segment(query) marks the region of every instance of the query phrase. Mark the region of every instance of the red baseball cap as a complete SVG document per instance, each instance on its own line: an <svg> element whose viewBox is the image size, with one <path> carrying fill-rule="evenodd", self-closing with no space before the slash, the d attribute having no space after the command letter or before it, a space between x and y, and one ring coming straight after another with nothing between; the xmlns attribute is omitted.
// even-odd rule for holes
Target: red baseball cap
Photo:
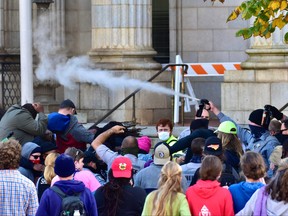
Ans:
<svg viewBox="0 0 288 216"><path fill-rule="evenodd" d="M115 158L113 162L111 167L112 171L113 177L118 178L131 178L132 174L132 163L130 159L126 157L121 156L116 158Z"/></svg>

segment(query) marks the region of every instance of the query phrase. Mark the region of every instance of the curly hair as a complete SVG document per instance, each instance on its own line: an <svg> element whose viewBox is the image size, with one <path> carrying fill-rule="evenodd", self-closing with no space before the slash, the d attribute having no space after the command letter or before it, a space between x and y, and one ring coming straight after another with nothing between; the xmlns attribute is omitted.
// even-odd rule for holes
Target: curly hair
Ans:
<svg viewBox="0 0 288 216"><path fill-rule="evenodd" d="M21 156L21 150L22 148L20 144L17 140L10 138L8 141L0 142L0 159L1 157L0 164L0 170L13 169L18 169L19 167Z"/></svg>
<svg viewBox="0 0 288 216"><path fill-rule="evenodd" d="M55 172L54 171L55 162L56 158L61 154L58 153L51 153L46 157L45 162L44 177L47 183L50 184L51 184L52 179L56 176Z"/></svg>
<svg viewBox="0 0 288 216"><path fill-rule="evenodd" d="M255 180L257 180L265 176L266 170L266 166L262 156L258 153L250 151L248 151L241 157L240 162L241 169L246 177Z"/></svg>
<svg viewBox="0 0 288 216"><path fill-rule="evenodd" d="M182 168L177 163L170 161L169 161L162 167L159 181L158 182L158 186L159 186L158 190L152 192L153 194L153 200L152 215L158 216L167 215L172 215L172 207L177 195L177 193L182 192L183 192L181 186L181 180ZM167 205L168 207L168 213L167 210Z"/></svg>
<svg viewBox="0 0 288 216"><path fill-rule="evenodd" d="M218 134L218 138L221 140L224 151L225 149L235 151L237 154L239 158L243 155L243 149L240 141L237 135L233 134L224 133L219 131Z"/></svg>
<svg viewBox="0 0 288 216"><path fill-rule="evenodd" d="M283 163L285 164L280 165L275 176L272 179L266 186L265 191L269 194L270 194L272 199L281 202L279 201L284 201L285 204L288 203L288 165L287 163Z"/></svg>

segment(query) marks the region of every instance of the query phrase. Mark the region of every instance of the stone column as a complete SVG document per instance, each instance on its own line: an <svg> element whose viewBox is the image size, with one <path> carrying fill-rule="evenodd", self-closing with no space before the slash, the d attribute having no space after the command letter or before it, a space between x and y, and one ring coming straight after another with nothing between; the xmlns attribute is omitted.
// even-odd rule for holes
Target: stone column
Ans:
<svg viewBox="0 0 288 216"><path fill-rule="evenodd" d="M238 122L244 124L248 124L248 118L251 111L255 109L262 108L267 104L271 104L279 108L280 108L288 102L288 97L287 93L288 89L288 61L287 57L288 53L288 46L283 42L283 38L285 30L277 30L273 33L271 38L267 39L258 37L251 39L251 48L245 51L249 56L247 60L241 64L243 70L239 71L226 71L224 77L224 82L221 87L222 95L222 110Z"/></svg>
<svg viewBox="0 0 288 216"><path fill-rule="evenodd" d="M51 37L52 42L53 40L54 45L57 50L61 50L65 49L65 0L56 0L51 6L50 18L51 22L51 30L52 28Z"/></svg>
<svg viewBox="0 0 288 216"><path fill-rule="evenodd" d="M47 25L47 29L49 29L49 32L47 32L46 39L50 40L54 51L61 52L65 47L65 25L64 21L65 9L65 0L58 0L54 2L52 0L48 0L46 4L42 3L37 4L37 17L38 23L42 19L43 21L43 15L47 21L40 23ZM55 88L60 85L55 81L50 80L44 81L40 81L35 78L34 82L35 92L35 101L39 101L45 105L46 105L45 111L49 112L57 110L59 104L55 99ZM52 8L49 10L49 6ZM38 1L34 1L35 3ZM53 3L50 5L48 4Z"/></svg>
<svg viewBox="0 0 288 216"><path fill-rule="evenodd" d="M152 4L151 0L126 1L104 0L92 0L92 48L89 54L98 67L117 70L122 69L126 70L141 69L159 69L159 64L154 62L152 59L156 53L152 47Z"/></svg>
<svg viewBox="0 0 288 216"><path fill-rule="evenodd" d="M107 70L117 76L123 75L134 79L143 80L147 80L154 75L157 71L161 69L161 65L152 60L156 53L152 46L152 0L127 0L123 1L115 0L91 0L92 32L91 50L88 54L95 64L95 67ZM80 109L87 111L88 121L96 121L104 115L134 90L127 88L123 88L112 91L100 86L93 86L85 84L80 84L79 89L79 98ZM164 95L142 91L136 95L136 122L143 124L153 124L161 117L171 118L171 97ZM131 98L104 121L114 120L119 121L132 121L133 103ZM165 73L154 81L170 88L171 73Z"/></svg>

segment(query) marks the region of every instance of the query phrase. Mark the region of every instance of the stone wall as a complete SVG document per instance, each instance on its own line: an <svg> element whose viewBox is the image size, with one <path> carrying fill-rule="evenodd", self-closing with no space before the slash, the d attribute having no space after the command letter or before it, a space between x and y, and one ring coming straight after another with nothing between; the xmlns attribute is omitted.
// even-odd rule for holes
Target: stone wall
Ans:
<svg viewBox="0 0 288 216"><path fill-rule="evenodd" d="M175 62L175 55L180 54L184 62L241 62L247 59L247 56L244 51L249 47L249 40L244 40L235 36L236 31L244 27L249 26L249 21L244 21L240 19L226 23L227 18L234 8L244 1L242 0L225 1L224 5L217 1L214 5L208 0L205 2L202 0L184 0L180 1L170 0L170 14L170 62Z"/></svg>
<svg viewBox="0 0 288 216"><path fill-rule="evenodd" d="M268 69L266 70L256 69L254 70L230 71L226 71L224 78L224 82L221 87L222 95L222 110L225 114L229 116L237 122L243 124L248 124L248 118L250 113L255 109L263 109L266 104L271 104L279 108L280 108L286 104L288 100L288 96L286 93L288 89L287 81L288 81L288 69ZM286 111L283 113L287 114Z"/></svg>

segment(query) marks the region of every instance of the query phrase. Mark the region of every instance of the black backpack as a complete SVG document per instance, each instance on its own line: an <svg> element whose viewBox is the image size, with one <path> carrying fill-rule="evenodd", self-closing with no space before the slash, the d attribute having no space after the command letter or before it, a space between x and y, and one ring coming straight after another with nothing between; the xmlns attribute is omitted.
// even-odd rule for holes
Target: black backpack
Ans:
<svg viewBox="0 0 288 216"><path fill-rule="evenodd" d="M57 186L52 186L51 189L55 192L61 197L62 201L62 209L60 215L61 216L73 216L75 212L79 212L81 214L76 214L78 215L85 216L86 215L83 201L80 198L81 193L76 193L72 195L67 195L60 190Z"/></svg>
<svg viewBox="0 0 288 216"><path fill-rule="evenodd" d="M232 170L232 166L230 164L226 164L225 162L225 168L222 172L220 179L217 181L219 181L221 186L229 186L233 184L237 183L237 180L233 174Z"/></svg>

